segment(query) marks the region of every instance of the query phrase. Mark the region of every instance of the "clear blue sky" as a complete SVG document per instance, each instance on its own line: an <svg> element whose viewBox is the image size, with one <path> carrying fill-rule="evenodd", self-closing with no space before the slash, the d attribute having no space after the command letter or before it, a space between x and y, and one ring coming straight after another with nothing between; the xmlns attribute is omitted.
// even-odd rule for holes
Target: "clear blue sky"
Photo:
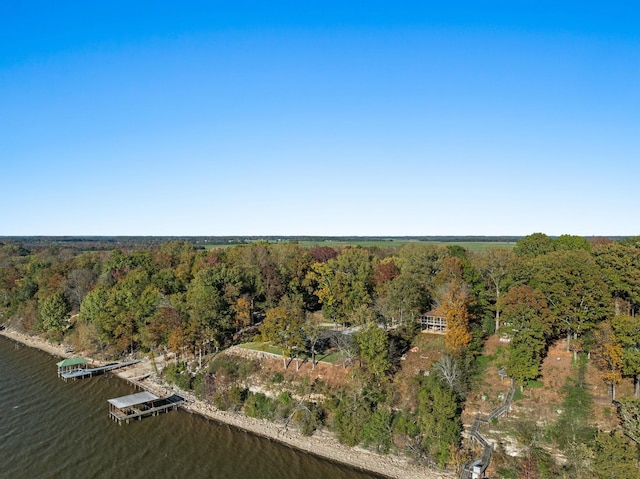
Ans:
<svg viewBox="0 0 640 479"><path fill-rule="evenodd" d="M303 1L288 2L26 1L0 3L0 235L524 235L532 233L591 235L637 235L640 200L640 6L635 2L501 2Z"/></svg>

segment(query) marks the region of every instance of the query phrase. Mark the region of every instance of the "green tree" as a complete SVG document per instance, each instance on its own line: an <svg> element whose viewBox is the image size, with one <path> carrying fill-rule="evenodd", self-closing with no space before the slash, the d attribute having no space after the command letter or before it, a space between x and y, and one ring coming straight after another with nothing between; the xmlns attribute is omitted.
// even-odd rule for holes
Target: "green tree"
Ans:
<svg viewBox="0 0 640 479"><path fill-rule="evenodd" d="M622 371L624 375L629 376L634 378L634 396L637 398L640 392L640 317L635 317L625 314L621 314L613 318L611 322L616 341L620 345L621 351L621 358L623 367Z"/></svg>
<svg viewBox="0 0 640 479"><path fill-rule="evenodd" d="M312 265L311 270L308 274L306 279L308 284L313 285L314 292L317 297L319 302L322 306L322 310L324 317L336 323L339 315L338 306L337 287L334 275L334 272L328 262L317 262Z"/></svg>
<svg viewBox="0 0 640 479"><path fill-rule="evenodd" d="M188 286L186 297L186 307L189 317L189 330L191 334L191 342L193 346L202 350L212 342L218 348L224 336L233 324L234 312L233 308L236 304L240 290L240 277L238 271L233 268L229 268L223 265L214 267L206 267L197 272Z"/></svg>
<svg viewBox="0 0 640 479"><path fill-rule="evenodd" d="M550 319L550 313L544 296L538 291L527 285L512 287L501 300L501 306L503 310L503 329L511 340L508 347L507 370L521 388L530 380L537 378L539 374L539 369L546 350L547 340L551 332Z"/></svg>
<svg viewBox="0 0 640 479"><path fill-rule="evenodd" d="M434 279L441 268L443 259L448 256L447 250L442 246L427 244L411 243L401 247L398 252L397 264L401 272L414 278L427 292L434 292Z"/></svg>
<svg viewBox="0 0 640 479"><path fill-rule="evenodd" d="M615 302L616 314L626 313L633 315L640 306L640 246L634 243L614 242L599 245L593 249L593 254L596 262L601 269L605 281L609 287L613 297L620 300ZM625 302L628 306L626 310L621 308Z"/></svg>
<svg viewBox="0 0 640 479"><path fill-rule="evenodd" d="M600 272L595 262L589 253L583 250L566 251L562 250L549 253L539 257L531 264L533 272L531 285L543 293L553 315L557 322L558 330L566 334L568 351L572 349L572 340L576 340L585 332L593 328L601 321L607 318L611 311L611 297L607 287L601 278ZM572 350L577 354L578 346L577 342Z"/></svg>
<svg viewBox="0 0 640 479"><path fill-rule="evenodd" d="M556 250L580 250L591 251L591 245L585 237L572 235L564 234L555 239L554 242Z"/></svg>
<svg viewBox="0 0 640 479"><path fill-rule="evenodd" d="M521 458L518 477L525 478L545 478L557 477L557 474L551 475L549 470L553 468L554 461L544 447L544 432L536 423L535 419L525 418L514 423L513 427L516 439L522 448L520 456Z"/></svg>
<svg viewBox="0 0 640 479"><path fill-rule="evenodd" d="M365 368L373 377L378 382L384 378L391 366L389 358L389 343L387 331L379 327L374 323L368 323L354 335L358 348L359 356Z"/></svg>
<svg viewBox="0 0 640 479"><path fill-rule="evenodd" d="M301 246L295 243L284 243L273 246L273 255L278 273L285 287L285 295L302 297L305 306L309 304L310 300L310 296L306 284L306 277L311 268L313 259L308 249Z"/></svg>
<svg viewBox="0 0 640 479"><path fill-rule="evenodd" d="M39 310L41 323L44 330L51 333L59 333L63 331L66 323L66 318L70 310L69 305L63 293L59 292L46 298L39 303Z"/></svg>
<svg viewBox="0 0 640 479"><path fill-rule="evenodd" d="M105 286L98 286L89 292L85 297L80 306L80 319L92 325L95 329L96 333L101 349L104 343L110 342L110 336L107 331L108 329L106 326L110 319L110 315L107 306L109 295L109 289Z"/></svg>
<svg viewBox="0 0 640 479"><path fill-rule="evenodd" d="M373 303L373 267L369 251L359 248L345 248L335 259L331 259L324 263L313 263L308 281L316 284L315 293L321 303L325 317L334 321L346 322L351 314L363 305L368 306Z"/></svg>
<svg viewBox="0 0 640 479"><path fill-rule="evenodd" d="M364 425L368 423L372 415L372 406L371 402L363 392L352 391L348 394L341 392L333 398L333 407L332 424L333 428L336 432L341 443L352 447L361 443L364 438Z"/></svg>
<svg viewBox="0 0 640 479"><path fill-rule="evenodd" d="M624 433L637 444L640 444L640 400L632 398L623 398L618 401L618 411L621 421L621 423Z"/></svg>
<svg viewBox="0 0 640 479"><path fill-rule="evenodd" d="M370 418L364 426L363 435L363 443L365 447L372 447L379 453L386 454L390 451L392 444L392 423L393 417L390 411L385 408L379 407L373 413Z"/></svg>
<svg viewBox="0 0 640 479"><path fill-rule="evenodd" d="M495 332L498 332L500 328L500 301L502 293L507 289L513 264L515 260L513 251L505 249L491 248L472 257L473 263L492 290L495 307Z"/></svg>
<svg viewBox="0 0 640 479"><path fill-rule="evenodd" d="M302 311L282 306L278 306L267 311L265 318L260 328L261 336L264 341L270 341L282 351L283 366L286 371L287 368L287 358L291 358L294 353L297 354L304 349L305 344L304 337L304 320Z"/></svg>
<svg viewBox="0 0 640 479"><path fill-rule="evenodd" d="M407 273L403 273L389 281L385 297L379 299L380 306L385 316L390 317L392 324L398 324L403 325L407 323L414 323L419 316L427 307L431 300L430 296L426 290L418 281L415 277Z"/></svg>
<svg viewBox="0 0 640 479"><path fill-rule="evenodd" d="M534 233L527 236L517 242L513 250L516 255L526 257L533 258L547 254L556 250L556 246L553 239L542 233Z"/></svg>
<svg viewBox="0 0 640 479"><path fill-rule="evenodd" d="M586 367L586 363L582 362L579 367L578 373L577 377L568 378L563 390L565 396L561 407L562 411L554 427L553 433L556 440L561 449L568 450L572 444L589 442L593 438L594 430L589 421L592 416L592 409L593 403L592 398L585 380Z"/></svg>
<svg viewBox="0 0 640 479"><path fill-rule="evenodd" d="M637 447L621 434L614 432L608 433L602 432L598 432L595 439L593 449L595 454L593 461L593 470L597 479L637 479L640 475L637 459L638 452Z"/></svg>
<svg viewBox="0 0 640 479"><path fill-rule="evenodd" d="M512 337L508 350L508 357L506 366L508 374L512 377L522 389L529 380L536 379L539 375L539 370L546 347L545 332L545 326L539 319L533 318L526 327L516 332Z"/></svg>
<svg viewBox="0 0 640 479"><path fill-rule="evenodd" d="M545 324L545 333L551 335L552 320L551 313L544 295L539 291L528 285L522 285L510 288L507 293L501 300L501 307L503 310L503 318L504 332L510 336L527 327L532 320L539 319Z"/></svg>
<svg viewBox="0 0 640 479"><path fill-rule="evenodd" d="M453 391L441 385L435 377L431 376L423 379L417 392L418 406L417 411L422 439L422 446L427 455L442 469L451 459L451 449L459 444L462 428L460 418L460 411L457 397Z"/></svg>

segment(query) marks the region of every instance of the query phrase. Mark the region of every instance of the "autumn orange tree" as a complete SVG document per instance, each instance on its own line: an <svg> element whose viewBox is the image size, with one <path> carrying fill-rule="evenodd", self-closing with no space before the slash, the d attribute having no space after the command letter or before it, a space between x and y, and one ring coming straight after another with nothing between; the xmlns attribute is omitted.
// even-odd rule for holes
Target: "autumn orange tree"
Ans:
<svg viewBox="0 0 640 479"><path fill-rule="evenodd" d="M445 317L447 324L445 338L445 345L450 352L457 357L461 356L470 343L472 338L469 328L470 315L468 310L469 300L469 290L467 284L459 280L452 280L441 287L438 292L439 307Z"/></svg>

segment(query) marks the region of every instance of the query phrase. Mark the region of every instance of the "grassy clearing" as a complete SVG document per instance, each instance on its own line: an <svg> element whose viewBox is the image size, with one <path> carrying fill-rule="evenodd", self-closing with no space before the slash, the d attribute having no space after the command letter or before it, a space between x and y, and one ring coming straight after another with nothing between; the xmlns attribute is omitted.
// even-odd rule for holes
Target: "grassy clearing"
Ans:
<svg viewBox="0 0 640 479"><path fill-rule="evenodd" d="M327 363L332 364L340 363L344 361L344 354L340 351L332 351L327 354L317 355L315 360Z"/></svg>
<svg viewBox="0 0 640 479"><path fill-rule="evenodd" d="M236 346L240 348L258 351L270 353L282 356L282 350L274 346L269 342L251 342L249 343L243 343Z"/></svg>
<svg viewBox="0 0 640 479"><path fill-rule="evenodd" d="M417 347L422 351L432 351L442 353L446 352L445 343L445 339L444 335L431 334L425 333L421 333L416 335L413 345Z"/></svg>
<svg viewBox="0 0 640 479"><path fill-rule="evenodd" d="M251 342L237 345L237 347L250 350L265 352L277 355L282 357L282 350L268 342ZM326 353L316 355L316 361L333 364L342 362L344 359L344 354L340 351L329 351ZM310 359L310 356L306 352L299 355L300 360Z"/></svg>

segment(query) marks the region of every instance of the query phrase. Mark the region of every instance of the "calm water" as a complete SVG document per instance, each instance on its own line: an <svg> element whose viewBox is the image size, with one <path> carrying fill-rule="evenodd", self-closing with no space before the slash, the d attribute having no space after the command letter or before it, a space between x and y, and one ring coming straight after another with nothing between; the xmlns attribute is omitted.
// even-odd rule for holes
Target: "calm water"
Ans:
<svg viewBox="0 0 640 479"><path fill-rule="evenodd" d="M183 411L173 412L119 426L108 418L107 399L136 392L130 385L110 376L66 382L57 378L54 358L40 351L18 345L0 336L0 478L128 478L180 478L323 479L363 479L376 477L337 465Z"/></svg>

